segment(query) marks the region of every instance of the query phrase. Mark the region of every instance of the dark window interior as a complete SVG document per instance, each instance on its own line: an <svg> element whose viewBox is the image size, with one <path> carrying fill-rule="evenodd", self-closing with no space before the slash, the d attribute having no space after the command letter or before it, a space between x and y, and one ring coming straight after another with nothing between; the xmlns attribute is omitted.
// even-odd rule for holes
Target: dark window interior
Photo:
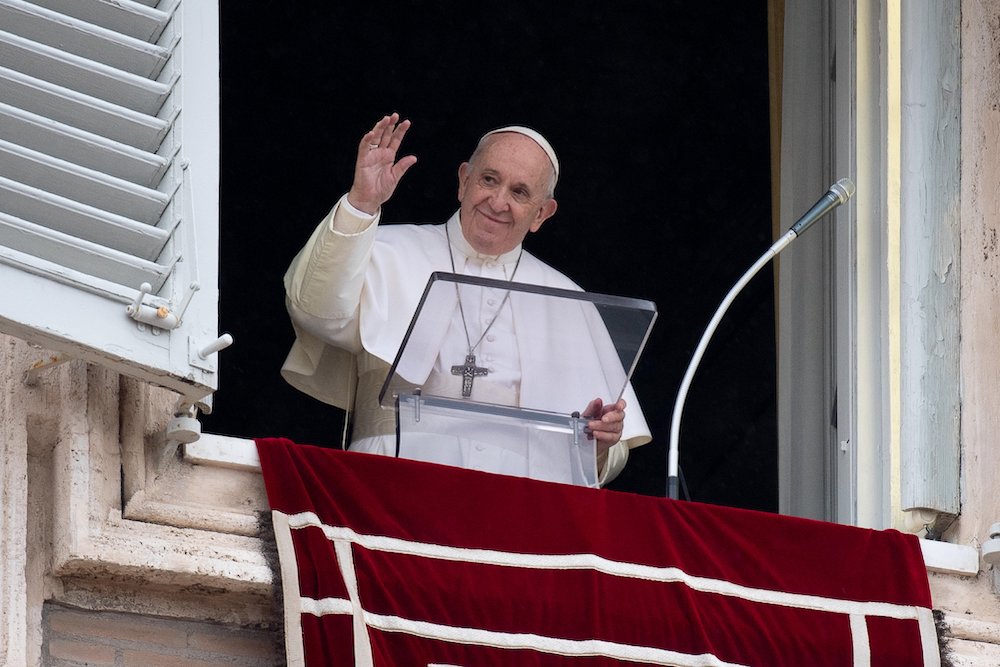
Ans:
<svg viewBox="0 0 1000 667"><path fill-rule="evenodd" d="M633 379L655 441L637 450L612 489L663 496L671 414L678 386L705 326L730 287L771 243L766 3L651 2L500 5L430 2L385 5L363 3L251 3L225 1L222 7L222 144L221 331L234 334L236 345L221 353L220 384L213 413L202 420L206 431L243 436L285 436L302 443L339 446L343 414L288 387L277 374L293 337L284 308L282 273L317 223L350 184L357 141L383 113L397 111L414 122L402 150L420 158L383 212L388 221L442 222L456 209L457 169L484 130L507 124L530 124L551 139L562 163L557 215L526 241L526 248L592 291L654 300L660 317ZM689 499L770 511L777 510L777 471L773 273L767 266L736 300L710 345L687 399L681 438L681 463Z"/></svg>

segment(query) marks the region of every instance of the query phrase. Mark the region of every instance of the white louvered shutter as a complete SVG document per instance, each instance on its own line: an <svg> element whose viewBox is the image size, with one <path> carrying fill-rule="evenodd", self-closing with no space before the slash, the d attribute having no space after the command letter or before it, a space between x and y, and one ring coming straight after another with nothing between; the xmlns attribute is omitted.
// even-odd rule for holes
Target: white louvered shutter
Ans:
<svg viewBox="0 0 1000 667"><path fill-rule="evenodd" d="M175 389L196 400L217 388L215 355L200 354L217 336L217 288L219 111L218 0L0 0L0 331Z"/></svg>

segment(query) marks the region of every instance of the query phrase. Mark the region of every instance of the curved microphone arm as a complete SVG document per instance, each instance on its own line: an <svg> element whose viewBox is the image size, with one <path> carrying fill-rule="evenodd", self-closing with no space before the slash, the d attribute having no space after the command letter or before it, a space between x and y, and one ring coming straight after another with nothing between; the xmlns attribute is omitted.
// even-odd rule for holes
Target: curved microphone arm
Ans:
<svg viewBox="0 0 1000 667"><path fill-rule="evenodd" d="M668 480L667 497L677 500L679 496L679 439L681 418L685 400L695 373L703 355L722 318L735 298L751 279L775 256L816 221L838 206L846 202L855 192L854 182L847 178L838 180L823 197L798 221L783 235L750 267L730 290L719 306L702 336L684 376L677 395L672 416L667 466L668 470Z"/></svg>

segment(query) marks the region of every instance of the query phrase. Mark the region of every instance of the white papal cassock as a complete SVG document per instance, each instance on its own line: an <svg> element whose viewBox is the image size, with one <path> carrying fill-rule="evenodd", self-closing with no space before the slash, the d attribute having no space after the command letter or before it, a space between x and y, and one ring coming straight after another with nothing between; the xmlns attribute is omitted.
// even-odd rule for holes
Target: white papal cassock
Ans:
<svg viewBox="0 0 1000 667"><path fill-rule="evenodd" d="M378 225L378 216L368 216L350 206L344 196L321 223L285 274L287 303L297 337L281 371L288 383L318 399L354 412L352 450L392 455L395 451L395 416L378 405L378 395L388 370L399 349L430 274L436 271L457 273L579 291L577 284L518 247L500 256L485 256L476 252L463 237L457 211L445 225ZM473 344L488 329L476 347L477 364L489 368L489 376L475 379L472 400L541 409L551 407L553 397L580 390L579 411L595 396L585 393L594 385L533 372L546 366L531 361L537 355L574 353L569 342L580 336L580 326L563 318L518 312L516 300L504 300L503 291L482 289L475 300L463 299L464 323L457 308L447 314L437 359L424 387L427 393L458 396L462 379L450 373L451 366L463 363L468 345L465 332ZM525 457L504 455L508 461L497 460L497 452L460 444L428 449L422 459L560 481L566 476L557 463L534 457L531 471L523 469ZM630 385L624 395L627 405L622 441L612 448L600 478L602 483L613 479L626 463L629 449L650 441L649 430ZM543 326L553 330L530 338L549 341L549 351L519 346L518 328ZM599 396L607 402L615 396Z"/></svg>

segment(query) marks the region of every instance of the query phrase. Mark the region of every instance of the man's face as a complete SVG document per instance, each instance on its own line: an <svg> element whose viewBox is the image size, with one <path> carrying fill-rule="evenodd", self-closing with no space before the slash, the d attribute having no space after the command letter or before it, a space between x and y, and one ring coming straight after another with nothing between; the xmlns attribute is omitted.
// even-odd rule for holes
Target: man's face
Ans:
<svg viewBox="0 0 1000 667"><path fill-rule="evenodd" d="M544 152L532 139L520 134L506 132L490 136L472 162L464 163L459 168L460 223L464 236L475 250L486 255L497 255L510 251L523 241L528 232L535 232L556 211L556 201L548 195L553 166Z"/></svg>

